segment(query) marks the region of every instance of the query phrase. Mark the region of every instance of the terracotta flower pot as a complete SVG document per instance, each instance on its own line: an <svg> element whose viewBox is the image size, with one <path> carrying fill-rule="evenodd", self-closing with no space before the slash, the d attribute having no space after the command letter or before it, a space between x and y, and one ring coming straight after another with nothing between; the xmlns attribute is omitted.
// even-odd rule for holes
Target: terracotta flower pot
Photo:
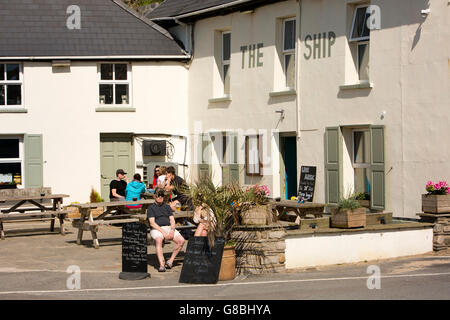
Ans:
<svg viewBox="0 0 450 320"><path fill-rule="evenodd" d="M236 259L235 246L225 246L223 252L221 265L219 275L219 281L233 280L235 278L236 274Z"/></svg>

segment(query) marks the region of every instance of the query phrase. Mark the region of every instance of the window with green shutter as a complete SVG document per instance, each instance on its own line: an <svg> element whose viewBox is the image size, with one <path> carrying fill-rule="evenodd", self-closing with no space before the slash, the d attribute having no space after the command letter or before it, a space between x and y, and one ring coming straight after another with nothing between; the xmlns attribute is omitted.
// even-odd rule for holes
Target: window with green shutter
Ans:
<svg viewBox="0 0 450 320"><path fill-rule="evenodd" d="M325 194L326 202L330 204L337 204L340 198L348 195L344 193L344 175L347 177L353 175L353 184L352 188L353 193L366 192L370 194L370 205L371 209L384 210L386 193L385 183L385 130L384 126L366 125L368 126L330 127L326 128L325 135ZM351 136L351 147L343 148L343 130L350 130ZM351 159L351 167L345 165L346 170L353 170L353 172L344 172L343 153L350 152L346 158Z"/></svg>

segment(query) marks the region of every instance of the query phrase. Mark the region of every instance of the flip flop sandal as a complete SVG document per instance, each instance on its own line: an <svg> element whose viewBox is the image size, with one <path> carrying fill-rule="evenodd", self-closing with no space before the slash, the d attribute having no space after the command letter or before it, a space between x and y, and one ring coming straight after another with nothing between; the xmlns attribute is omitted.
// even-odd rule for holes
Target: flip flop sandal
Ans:
<svg viewBox="0 0 450 320"><path fill-rule="evenodd" d="M165 268L167 269L171 269L173 265L167 262L166 261Z"/></svg>
<svg viewBox="0 0 450 320"><path fill-rule="evenodd" d="M160 267L158 270L158 272L166 272L166 268L164 267Z"/></svg>

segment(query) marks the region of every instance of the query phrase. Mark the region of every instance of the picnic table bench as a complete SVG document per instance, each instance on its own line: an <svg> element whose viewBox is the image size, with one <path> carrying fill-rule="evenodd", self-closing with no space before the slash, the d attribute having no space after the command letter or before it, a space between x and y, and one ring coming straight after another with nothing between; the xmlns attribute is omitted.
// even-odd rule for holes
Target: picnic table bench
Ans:
<svg viewBox="0 0 450 320"><path fill-rule="evenodd" d="M283 215L287 212L293 212L302 219L306 219L308 214L314 215L315 218L321 218L325 207L328 205L320 203L299 203L294 200L284 200L276 201L272 200L268 202L272 207L273 210L277 213L279 217Z"/></svg>
<svg viewBox="0 0 450 320"><path fill-rule="evenodd" d="M69 195L63 194L43 194L41 195L15 195L8 197L3 194L0 198L0 236L3 241L5 238L3 223L39 221L51 221L50 230L52 233L54 230L55 219L59 219L60 225L60 233L65 236L64 220L69 211L63 210L62 207L63 198L69 197Z"/></svg>
<svg viewBox="0 0 450 320"><path fill-rule="evenodd" d="M73 219L72 226L78 229L77 244L81 245L84 231L90 231L92 236L94 248L98 249L100 247L97 233L100 226L113 225L122 225L127 223L138 222L144 223L149 226L146 213L148 206L156 202L152 199L143 199L145 200L131 201L119 201L83 204L73 204L72 207L78 208L80 215L80 219ZM188 218L193 217L193 212L174 212L175 219ZM94 218L92 214L91 209L99 208L100 207L104 208L104 211L98 216ZM142 207L135 209L127 208L127 205L142 205ZM177 229L192 228L191 226L177 226Z"/></svg>

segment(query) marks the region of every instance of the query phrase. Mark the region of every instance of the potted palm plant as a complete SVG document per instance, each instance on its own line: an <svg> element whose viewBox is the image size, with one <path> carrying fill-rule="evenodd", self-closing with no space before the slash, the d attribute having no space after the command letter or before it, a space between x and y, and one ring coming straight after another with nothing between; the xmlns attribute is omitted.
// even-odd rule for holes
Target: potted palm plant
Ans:
<svg viewBox="0 0 450 320"><path fill-rule="evenodd" d="M360 206L359 202L355 199L351 198L342 198L338 203L337 207L331 209L331 226L339 228L345 228L366 227L366 209Z"/></svg>
<svg viewBox="0 0 450 320"><path fill-rule="evenodd" d="M235 268L236 262L235 249L235 245L231 240L231 232L233 228L238 222L238 213L234 204L241 203L242 191L238 186L234 184L220 187L216 187L212 181L210 176L187 186L183 192L191 198L193 203L194 207L209 211L214 219L208 219L207 234L209 245L212 247L216 238L224 238L225 244L219 276L219 280L231 280L235 278Z"/></svg>

